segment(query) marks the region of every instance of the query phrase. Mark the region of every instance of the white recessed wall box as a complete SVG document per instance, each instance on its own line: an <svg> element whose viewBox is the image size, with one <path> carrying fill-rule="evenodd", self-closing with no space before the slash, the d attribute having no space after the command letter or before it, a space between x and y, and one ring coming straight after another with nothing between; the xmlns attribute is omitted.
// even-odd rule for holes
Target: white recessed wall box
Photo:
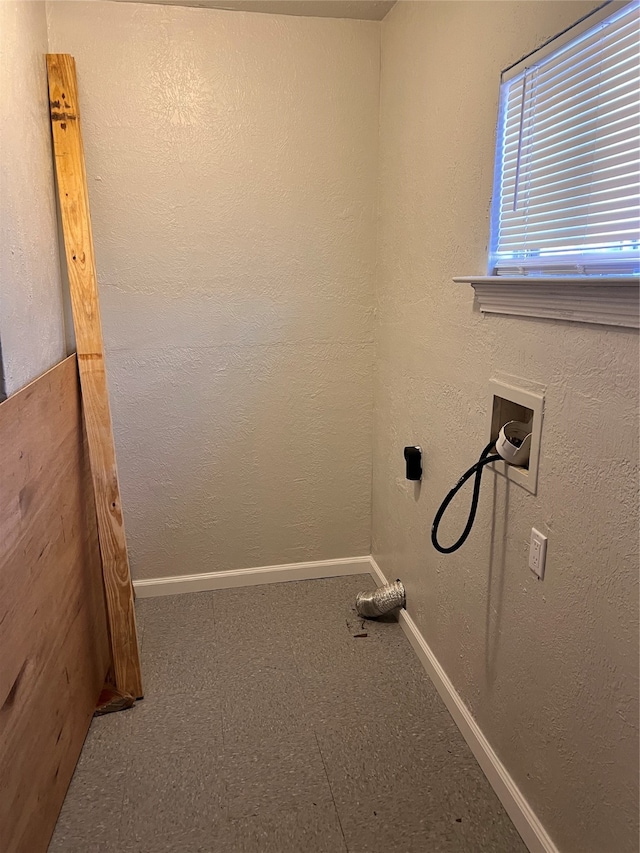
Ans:
<svg viewBox="0 0 640 853"><path fill-rule="evenodd" d="M495 471L534 494L537 490L538 469L541 441L541 434L544 409L544 388L521 380L507 381L492 379L489 384L490 397L489 418L489 430L490 438L495 441L499 438L500 429L506 424L513 421L530 425L530 450L526 464L521 467L503 462L497 462L490 466ZM514 384L522 381L522 386Z"/></svg>

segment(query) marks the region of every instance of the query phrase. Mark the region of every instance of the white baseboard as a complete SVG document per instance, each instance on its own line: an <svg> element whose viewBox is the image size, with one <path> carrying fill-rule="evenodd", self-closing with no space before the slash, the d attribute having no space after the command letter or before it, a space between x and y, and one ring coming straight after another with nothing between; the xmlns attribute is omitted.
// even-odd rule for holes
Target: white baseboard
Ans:
<svg viewBox="0 0 640 853"><path fill-rule="evenodd" d="M137 596L143 598L265 584L332 577L372 572L371 560L369 556L287 564L218 572L135 580L133 584Z"/></svg>
<svg viewBox="0 0 640 853"><path fill-rule="evenodd" d="M558 849L492 747L458 693L413 620L406 610L402 609L399 615L399 621L409 641L444 702L492 787L531 853L559 853ZM389 582L372 556L370 571L379 587Z"/></svg>

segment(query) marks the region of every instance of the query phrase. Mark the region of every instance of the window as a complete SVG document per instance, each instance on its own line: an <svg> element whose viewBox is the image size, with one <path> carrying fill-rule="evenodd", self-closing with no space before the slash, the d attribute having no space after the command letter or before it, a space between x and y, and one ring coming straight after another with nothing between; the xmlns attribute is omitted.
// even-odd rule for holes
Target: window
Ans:
<svg viewBox="0 0 640 853"><path fill-rule="evenodd" d="M497 164L498 178L492 238L491 274L587 274L638 273L640 269L640 147L640 20L636 1L540 60L534 58L514 74L507 74L502 85Z"/></svg>
<svg viewBox="0 0 640 853"><path fill-rule="evenodd" d="M538 282L537 300L544 291L547 308L540 313L531 307L529 311L502 310L496 313L522 313L609 322L591 317L570 316L572 300L598 302L598 296L615 302L617 319L633 313L632 321L613 324L638 326L638 276L640 268L640 0L634 0L612 13L610 8L591 17L507 71L502 75L488 277L462 279L474 284L483 310L488 310L476 285L492 281L494 295L500 291L512 306L515 301L531 303L531 288ZM569 307L562 313L549 308L554 283L567 285L557 292ZM530 283L508 293L500 284L522 284L524 279ZM584 287L585 283L601 285L599 289ZM622 305L625 297L635 304Z"/></svg>

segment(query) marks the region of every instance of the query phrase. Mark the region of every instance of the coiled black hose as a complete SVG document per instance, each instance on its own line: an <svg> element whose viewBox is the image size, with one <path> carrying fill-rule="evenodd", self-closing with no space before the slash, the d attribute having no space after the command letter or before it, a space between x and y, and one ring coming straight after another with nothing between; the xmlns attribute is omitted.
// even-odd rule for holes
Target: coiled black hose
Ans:
<svg viewBox="0 0 640 853"><path fill-rule="evenodd" d="M457 550L464 544L470 533L474 522L478 504L483 469L487 465L503 458L498 454L488 455L496 443L492 441L486 446L477 462L469 469L463 475L447 495L438 509L432 526L431 539L434 548L441 553L448 554ZM453 545L446 547L440 545L437 538L438 527L447 508L455 496L462 487L475 473L475 478L471 505L467 523L460 537Z"/></svg>

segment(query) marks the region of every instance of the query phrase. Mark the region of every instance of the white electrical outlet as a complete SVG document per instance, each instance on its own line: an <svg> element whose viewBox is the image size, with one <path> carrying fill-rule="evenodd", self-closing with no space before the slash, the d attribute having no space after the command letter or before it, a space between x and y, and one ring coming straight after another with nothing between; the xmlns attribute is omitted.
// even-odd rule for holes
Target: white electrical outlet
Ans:
<svg viewBox="0 0 640 853"><path fill-rule="evenodd" d="M529 568L542 580L544 576L546 555L547 537L534 528L531 528L531 534L529 556Z"/></svg>

